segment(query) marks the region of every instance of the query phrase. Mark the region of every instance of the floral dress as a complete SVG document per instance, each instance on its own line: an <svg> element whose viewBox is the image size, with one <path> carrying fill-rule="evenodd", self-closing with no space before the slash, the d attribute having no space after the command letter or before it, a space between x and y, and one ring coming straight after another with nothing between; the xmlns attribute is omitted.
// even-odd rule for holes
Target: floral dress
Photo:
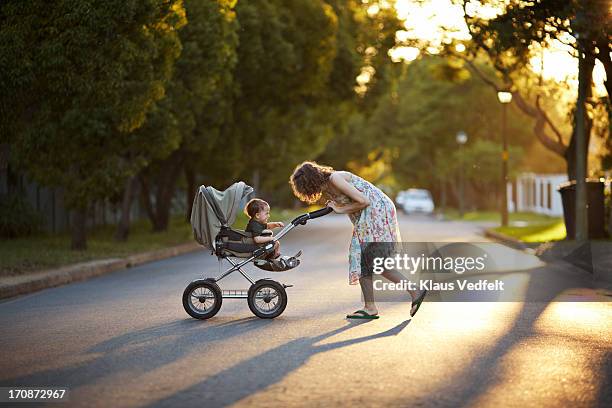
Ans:
<svg viewBox="0 0 612 408"><path fill-rule="evenodd" d="M349 249L349 284L353 285L358 283L361 275L361 244L367 242L397 242L401 241L396 209L392 200L377 187L357 175L351 174L349 183L367 197L371 204L357 212L348 215L353 225L353 232ZM342 205L352 203L351 199L344 194L336 195L326 191L326 196Z"/></svg>

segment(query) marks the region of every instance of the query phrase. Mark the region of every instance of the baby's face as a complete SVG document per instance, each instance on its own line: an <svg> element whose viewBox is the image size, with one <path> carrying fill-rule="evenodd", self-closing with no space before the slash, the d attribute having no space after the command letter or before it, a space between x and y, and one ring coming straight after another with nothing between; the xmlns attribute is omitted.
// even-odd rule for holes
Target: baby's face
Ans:
<svg viewBox="0 0 612 408"><path fill-rule="evenodd" d="M270 207L268 206L266 206L263 210L257 213L255 217L257 221L261 222L262 223L267 223L269 218L270 212Z"/></svg>

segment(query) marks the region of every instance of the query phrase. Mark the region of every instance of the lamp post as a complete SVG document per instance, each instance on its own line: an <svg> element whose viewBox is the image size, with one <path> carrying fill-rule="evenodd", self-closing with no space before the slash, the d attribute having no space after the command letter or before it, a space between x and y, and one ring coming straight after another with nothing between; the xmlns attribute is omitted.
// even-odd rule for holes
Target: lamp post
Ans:
<svg viewBox="0 0 612 408"><path fill-rule="evenodd" d="M464 212L464 160L463 145L467 142L468 138L467 134L463 131L459 131L456 135L456 141L459 145L460 149L460 178L459 187L460 191L459 198L459 207L460 217L463 218Z"/></svg>
<svg viewBox="0 0 612 408"><path fill-rule="evenodd" d="M508 180L508 158L509 158L507 142L507 106L512 100L512 93L507 90L502 90L497 92L498 99L502 106L502 174L501 179L502 183L501 190L501 226L508 226L507 184Z"/></svg>

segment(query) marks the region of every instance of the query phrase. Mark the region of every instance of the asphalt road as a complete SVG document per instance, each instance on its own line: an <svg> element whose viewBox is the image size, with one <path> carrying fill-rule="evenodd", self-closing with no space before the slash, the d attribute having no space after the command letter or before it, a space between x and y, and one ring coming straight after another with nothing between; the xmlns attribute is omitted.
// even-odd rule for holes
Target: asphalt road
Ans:
<svg viewBox="0 0 612 408"><path fill-rule="evenodd" d="M328 216L293 231L282 241L284 254L303 249L302 266L289 272L266 275L294 286L288 290L289 304L284 314L275 320L261 320L251 315L245 300L225 300L219 315L205 322L190 318L181 307L181 293L188 282L202 275L217 275L217 259L201 252L157 262L83 282L52 289L0 303L0 387L59 386L70 388L69 405L90 407L259 406L422 406L427 407L504 406L612 406L612 303L588 287L581 275L542 264L534 257L500 246L497 251L506 255L518 283L526 286L524 302L425 302L416 317L410 320L408 302L379 303L381 319L362 323L346 321L345 314L360 307L360 288L347 285L347 250L352 227L344 216ZM401 216L402 233L404 241L483 241L477 225ZM246 288L246 282L237 274L221 282L224 288ZM559 302L565 296L594 301ZM256 277L266 276L265 272L253 272ZM529 298L537 292L537 302Z"/></svg>

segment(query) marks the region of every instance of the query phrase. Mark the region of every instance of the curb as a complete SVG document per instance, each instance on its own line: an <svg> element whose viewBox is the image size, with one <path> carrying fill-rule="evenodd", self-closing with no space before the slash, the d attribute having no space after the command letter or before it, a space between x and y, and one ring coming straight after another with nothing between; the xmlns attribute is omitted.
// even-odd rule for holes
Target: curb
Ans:
<svg viewBox="0 0 612 408"><path fill-rule="evenodd" d="M498 232L494 231L490 229L485 229L484 232L485 237L493 239L501 243L511 247L515 249L522 250L526 250L531 248L525 244L525 243L517 239Z"/></svg>
<svg viewBox="0 0 612 408"><path fill-rule="evenodd" d="M567 240L544 243L538 243L536 247L531 247L527 244L515 238L488 229L484 229L484 235L504 245L536 256L545 263L561 266L573 265L573 270L580 270L581 274L587 272L594 279L608 284L612 284L612 257L605 257L605 255L610 253L609 247L604 247L605 243L601 243L601 248L597 247L597 241L589 241L589 249L587 263L580 263L580 255L575 255L574 260L568 259L574 251L586 245ZM548 253L543 252L542 248L549 245L557 246L557 249ZM593 270L590 272L584 268L590 265Z"/></svg>
<svg viewBox="0 0 612 408"><path fill-rule="evenodd" d="M147 263L172 257L195 251L202 247L198 244L193 242L168 248L131 255L124 258L115 258L91 261L19 276L2 278L0 285L0 299L5 299L38 291L48 288L68 284Z"/></svg>

